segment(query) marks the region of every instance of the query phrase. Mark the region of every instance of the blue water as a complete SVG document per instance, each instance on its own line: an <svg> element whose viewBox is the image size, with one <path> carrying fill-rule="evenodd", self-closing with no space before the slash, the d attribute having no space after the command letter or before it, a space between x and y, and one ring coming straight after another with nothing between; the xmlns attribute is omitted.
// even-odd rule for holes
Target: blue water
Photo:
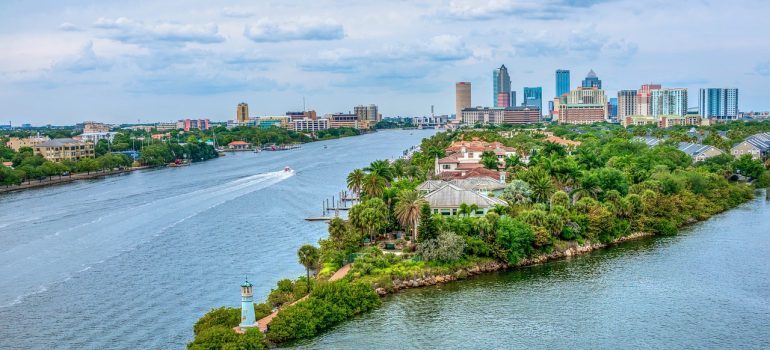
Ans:
<svg viewBox="0 0 770 350"><path fill-rule="evenodd" d="M303 275L303 269L296 261L296 248L326 236L326 225L321 222L305 222L304 217L321 215L322 201L344 189L345 175L354 168L365 166L374 159L393 158L434 131L382 131L364 136L308 144L297 150L281 152L240 153L182 168L150 170L101 179L80 181L72 184L0 195L0 349L92 349L183 348L192 338L192 324L210 308L226 305L239 306L239 286L246 274L254 284L256 299L263 299L278 279ZM292 175L282 172L284 165L296 169Z"/></svg>

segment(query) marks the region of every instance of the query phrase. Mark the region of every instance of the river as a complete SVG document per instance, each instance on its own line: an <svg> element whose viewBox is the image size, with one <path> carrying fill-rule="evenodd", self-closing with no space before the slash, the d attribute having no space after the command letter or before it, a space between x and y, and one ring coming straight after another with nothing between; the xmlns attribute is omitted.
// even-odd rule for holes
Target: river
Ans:
<svg viewBox="0 0 770 350"><path fill-rule="evenodd" d="M305 222L304 217L321 215L322 201L344 189L346 174L375 160L400 156L402 151L435 132L430 130L384 131L362 136L306 144L300 149L280 152L238 153L187 167L140 171L124 175L0 195L0 349L182 349L192 338L192 324L212 307L240 305L239 287L246 275L255 285L255 298L262 301L279 279L303 275L305 270L297 263L296 251L301 244L314 243L327 234L324 222ZM285 165L296 170L292 175L282 172Z"/></svg>
<svg viewBox="0 0 770 350"><path fill-rule="evenodd" d="M381 308L345 323L315 339L298 344L301 349L649 349L770 349L770 202L761 193L752 202L687 228L678 236L651 238L627 243L579 257L511 271L485 275L440 286L409 290L388 297Z"/></svg>
<svg viewBox="0 0 770 350"><path fill-rule="evenodd" d="M304 217L320 214L322 200L342 190L346 173L375 159L394 157L432 131L388 131L363 136L309 144L296 151L237 154L183 168L153 170L0 196L0 349L182 349L191 338L194 321L213 306L239 306L239 286L246 274L255 285L255 298L262 301L277 280L305 273L296 260L296 248L326 235L324 224L303 221ZM679 235L629 242L584 256L428 288L410 290L388 297L381 308L344 323L316 338L292 346L301 349L589 349L635 349L770 348L770 204L763 195L751 202L686 229ZM285 164L297 170L293 176L279 172Z"/></svg>

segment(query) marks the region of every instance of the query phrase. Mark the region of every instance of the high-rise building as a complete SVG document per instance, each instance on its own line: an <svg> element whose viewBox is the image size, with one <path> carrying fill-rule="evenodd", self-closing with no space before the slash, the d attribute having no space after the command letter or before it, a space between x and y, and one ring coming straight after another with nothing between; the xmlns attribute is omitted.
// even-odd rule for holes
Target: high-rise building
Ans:
<svg viewBox="0 0 770 350"><path fill-rule="evenodd" d="M510 101L509 106L516 106L517 104L517 92L515 91L511 91L510 94Z"/></svg>
<svg viewBox="0 0 770 350"><path fill-rule="evenodd" d="M688 100L687 89L683 88L668 88L664 89L652 90L650 95L651 115L656 117L666 115L676 115L683 116L687 114Z"/></svg>
<svg viewBox="0 0 770 350"><path fill-rule="evenodd" d="M505 108L510 106L510 100L511 102L510 93L508 92L499 92L497 96L497 100L495 102L495 107Z"/></svg>
<svg viewBox="0 0 770 350"><path fill-rule="evenodd" d="M367 105L359 105L354 107L354 112L358 117L360 121L369 121L373 123L379 122L381 118L379 114L377 105L371 104Z"/></svg>
<svg viewBox="0 0 770 350"><path fill-rule="evenodd" d="M536 107L542 111L542 87L523 87L523 99L522 106Z"/></svg>
<svg viewBox="0 0 770 350"><path fill-rule="evenodd" d="M637 108L637 90L621 90L618 92L617 103L617 118L620 120L624 120L625 117L635 115Z"/></svg>
<svg viewBox="0 0 770 350"><path fill-rule="evenodd" d="M738 117L738 88L703 88L699 90L699 111L701 116L705 118L710 118L714 117L718 119L732 120Z"/></svg>
<svg viewBox="0 0 770 350"><path fill-rule="evenodd" d="M661 89L663 87L659 84L644 84L637 92L636 110L635 113L637 115L647 116L652 115L652 111L651 96L652 91Z"/></svg>
<svg viewBox="0 0 770 350"><path fill-rule="evenodd" d="M571 82L570 79L570 71L566 70L558 69L555 74L556 86L556 98L570 91Z"/></svg>
<svg viewBox="0 0 770 350"><path fill-rule="evenodd" d="M455 84L456 88L456 118L459 119L462 117L462 109L468 108L472 106L471 91L471 82L458 82Z"/></svg>
<svg viewBox="0 0 770 350"><path fill-rule="evenodd" d="M604 91L596 87L587 88L579 87L577 89L571 90L568 94L554 100L555 108L554 114L559 123L565 124L585 124L606 121L608 118L608 100Z"/></svg>
<svg viewBox="0 0 770 350"><path fill-rule="evenodd" d="M248 104L243 102L242 102L237 105L236 118L237 122L240 123L246 123L249 119L249 115Z"/></svg>
<svg viewBox="0 0 770 350"><path fill-rule="evenodd" d="M507 68L502 64L501 67L493 71L493 102L495 107L508 107L498 104L499 100L499 94L503 92L507 93L510 99L511 87L511 83ZM509 100L508 105L513 101Z"/></svg>
<svg viewBox="0 0 770 350"><path fill-rule="evenodd" d="M608 107L608 115L609 119L613 120L613 121L617 119L618 107L618 98L616 97L611 97L613 98L609 98Z"/></svg>
<svg viewBox="0 0 770 350"><path fill-rule="evenodd" d="M602 88L601 81L593 70L591 69L584 80L582 82L582 87L584 88L588 88L595 87L599 89L601 89Z"/></svg>

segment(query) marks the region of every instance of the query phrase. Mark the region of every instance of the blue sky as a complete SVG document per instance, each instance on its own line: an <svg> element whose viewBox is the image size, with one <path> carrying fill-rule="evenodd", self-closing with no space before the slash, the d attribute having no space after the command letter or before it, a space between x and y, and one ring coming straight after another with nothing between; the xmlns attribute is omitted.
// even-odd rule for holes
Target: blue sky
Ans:
<svg viewBox="0 0 770 350"><path fill-rule="evenodd" d="M115 2L95 1L25 1L3 0L0 9L0 124L30 122L34 124L69 124L86 120L100 120L109 122L168 121L187 117L219 120L234 119L236 103L247 101L252 115L274 115L301 108L303 96L309 107L323 113L351 110L354 105L376 103L385 116L428 114L433 104L439 114L454 112L454 81L473 82L473 105L491 104L491 71L502 63L508 67L514 88L520 93L523 86L543 86L544 100L554 96L554 69L571 69L573 87L593 67L611 97L620 89L634 88L649 82L691 89L689 106L697 106L697 87L739 87L741 108L745 110L770 110L770 41L764 18L770 11L770 1L666 1L558 0L524 1L507 0L391 1L202 1L190 0Z"/></svg>

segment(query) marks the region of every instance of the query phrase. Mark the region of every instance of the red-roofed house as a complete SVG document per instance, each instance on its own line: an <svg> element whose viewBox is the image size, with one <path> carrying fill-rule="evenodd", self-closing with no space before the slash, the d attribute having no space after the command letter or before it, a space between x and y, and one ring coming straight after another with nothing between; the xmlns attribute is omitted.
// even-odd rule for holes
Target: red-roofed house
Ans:
<svg viewBox="0 0 770 350"><path fill-rule="evenodd" d="M228 144L228 148L232 150L247 150L251 149L251 144L247 142L243 141L233 141Z"/></svg>

